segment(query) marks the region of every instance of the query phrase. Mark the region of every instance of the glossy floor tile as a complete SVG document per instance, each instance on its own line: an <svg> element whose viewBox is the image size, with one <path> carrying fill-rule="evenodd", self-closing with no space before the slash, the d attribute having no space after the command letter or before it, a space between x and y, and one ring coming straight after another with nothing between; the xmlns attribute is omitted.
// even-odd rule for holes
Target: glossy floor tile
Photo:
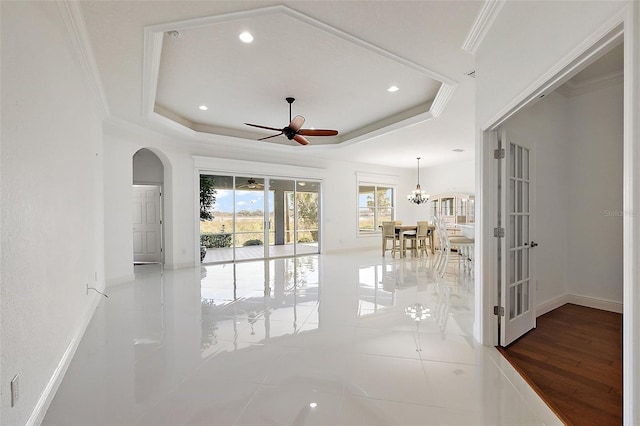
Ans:
<svg viewBox="0 0 640 426"><path fill-rule="evenodd" d="M136 265L136 280L107 290L109 298L102 300L44 420L45 425L534 425L561 423L493 348L479 346L472 337L474 313L473 283L452 266L443 280L434 278L429 259L381 257L378 250L362 253L308 256L295 258L212 265L187 270L165 271L158 265Z"/></svg>

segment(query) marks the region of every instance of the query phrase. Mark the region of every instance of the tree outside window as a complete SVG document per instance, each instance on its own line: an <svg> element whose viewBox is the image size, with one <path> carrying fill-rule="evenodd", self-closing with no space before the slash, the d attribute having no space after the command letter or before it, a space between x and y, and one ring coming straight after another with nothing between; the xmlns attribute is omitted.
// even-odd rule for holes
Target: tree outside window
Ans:
<svg viewBox="0 0 640 426"><path fill-rule="evenodd" d="M359 231L364 233L373 232L377 232L383 221L387 221L394 220L395 215L394 200L394 188L389 186L372 184L360 184L358 195L359 217Z"/></svg>

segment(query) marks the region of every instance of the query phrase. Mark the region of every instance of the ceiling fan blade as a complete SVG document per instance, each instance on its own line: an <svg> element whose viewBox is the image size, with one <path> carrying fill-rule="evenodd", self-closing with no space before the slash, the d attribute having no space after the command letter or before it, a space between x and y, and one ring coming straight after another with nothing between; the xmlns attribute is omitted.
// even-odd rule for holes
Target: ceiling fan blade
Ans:
<svg viewBox="0 0 640 426"><path fill-rule="evenodd" d="M276 131L280 131L283 129L279 128L276 128L265 126L255 124L247 123L243 123L246 125L259 128Z"/></svg>
<svg viewBox="0 0 640 426"><path fill-rule="evenodd" d="M297 133L305 122L305 118L303 116L297 115L291 122L288 127Z"/></svg>
<svg viewBox="0 0 640 426"><path fill-rule="evenodd" d="M297 134L292 138L301 145L308 145L309 143L307 139L304 136Z"/></svg>
<svg viewBox="0 0 640 426"><path fill-rule="evenodd" d="M306 136L334 136L338 134L338 130L320 129L299 129L298 134Z"/></svg>
<svg viewBox="0 0 640 426"><path fill-rule="evenodd" d="M283 134L283 132L281 132L275 135L265 137L257 139L258 140L264 140L279 136Z"/></svg>

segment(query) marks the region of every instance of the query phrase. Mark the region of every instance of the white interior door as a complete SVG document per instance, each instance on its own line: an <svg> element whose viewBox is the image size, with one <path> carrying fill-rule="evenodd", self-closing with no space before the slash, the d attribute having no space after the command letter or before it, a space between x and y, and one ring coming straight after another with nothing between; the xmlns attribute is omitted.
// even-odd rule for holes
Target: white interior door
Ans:
<svg viewBox="0 0 640 426"><path fill-rule="evenodd" d="M533 177L531 164L532 158L531 149L508 139L504 130L500 135L500 146L505 149L501 175L501 223L500 227L504 228L504 235L501 239L501 306L504 308L500 326L500 344L505 347L536 326L535 305L535 287L533 278L532 257L531 249L537 245L532 239L532 189Z"/></svg>
<svg viewBox="0 0 640 426"><path fill-rule="evenodd" d="M161 241L161 191L159 186L147 185L133 185L133 240L134 262L162 262Z"/></svg>

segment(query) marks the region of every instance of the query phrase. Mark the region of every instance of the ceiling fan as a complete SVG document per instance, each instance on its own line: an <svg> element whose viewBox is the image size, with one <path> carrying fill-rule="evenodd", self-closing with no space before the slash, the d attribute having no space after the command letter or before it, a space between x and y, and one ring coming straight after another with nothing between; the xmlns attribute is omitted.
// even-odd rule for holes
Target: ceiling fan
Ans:
<svg viewBox="0 0 640 426"><path fill-rule="evenodd" d="M263 140L279 136L284 134L289 140L294 140L302 145L306 145L310 142L304 136L334 136L338 134L338 130L318 129L303 129L301 128L305 121L304 117L300 115L295 116L292 120L291 113L292 104L296 99L292 97L287 97L286 100L289 104L289 108L290 112L289 116L290 124L281 129L249 123L245 123L246 125L259 128L281 132L274 135L258 139L259 140Z"/></svg>
<svg viewBox="0 0 640 426"><path fill-rule="evenodd" d="M237 188L256 189L263 189L264 187L264 183L257 182L254 178L249 178L246 183L241 184L237 185Z"/></svg>

